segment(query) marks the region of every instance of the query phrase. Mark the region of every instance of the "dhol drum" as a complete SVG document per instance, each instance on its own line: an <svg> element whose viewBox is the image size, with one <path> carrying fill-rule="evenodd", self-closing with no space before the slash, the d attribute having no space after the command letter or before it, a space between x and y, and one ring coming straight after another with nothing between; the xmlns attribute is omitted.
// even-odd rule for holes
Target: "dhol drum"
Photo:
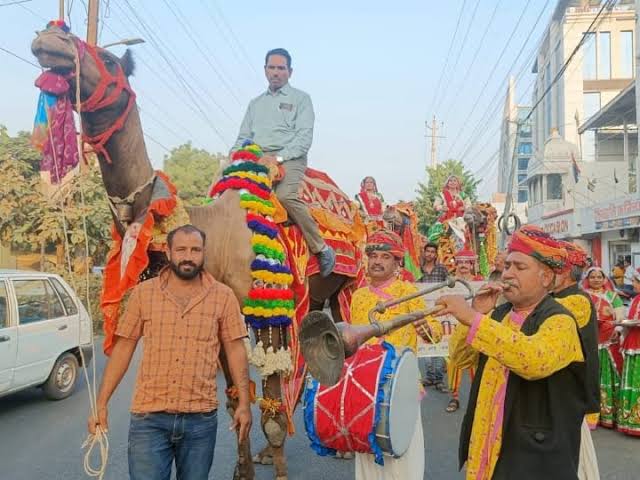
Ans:
<svg viewBox="0 0 640 480"><path fill-rule="evenodd" d="M304 394L305 403L304 408L305 427L313 450L322 455L333 455L336 451L370 453L375 455L377 463L384 464L384 455L400 457L407 451L419 416L420 404L418 384L419 372L416 355L409 349L398 350L388 343L362 346L352 357L346 359L340 381L331 387L321 385L314 378L308 378Z"/></svg>

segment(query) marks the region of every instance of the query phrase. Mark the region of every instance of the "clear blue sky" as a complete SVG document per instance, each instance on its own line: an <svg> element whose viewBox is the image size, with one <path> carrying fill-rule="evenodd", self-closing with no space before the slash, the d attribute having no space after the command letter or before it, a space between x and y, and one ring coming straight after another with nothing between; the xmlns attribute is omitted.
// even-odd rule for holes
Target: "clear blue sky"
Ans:
<svg viewBox="0 0 640 480"><path fill-rule="evenodd" d="M524 44L524 51L512 72L516 74L526 63L526 73L516 86L522 102L530 102L530 54L538 41L557 1L529 0L502 0L473 66L465 77L498 0L467 0L441 87L436 90L464 0L339 1L158 0L103 0L103 26L99 43L105 44L126 37L144 37L148 43L132 47L139 62L132 84L138 95L145 131L163 146L146 141L155 166L160 167L167 150L190 140L197 147L224 152L234 139L248 101L267 87L261 71L267 49L284 46L292 53L294 73L290 84L310 93L317 114L310 164L326 172L350 195L356 194L362 176L373 175L388 201L413 199L417 182L424 180L430 145L425 136L425 123L435 113L439 121L445 121L438 156L460 157L467 141L474 145L462 161L484 181L479 190L485 197L496 188L497 162L491 160L499 145L498 127L506 90L505 76ZM38 92L32 84L39 70L0 51L1 76L0 121L12 132L30 130ZM57 16L58 0L34 0L22 5L0 6L0 46L33 61L29 47L35 31L44 27L46 20ZM170 58L178 57L181 64L171 61L195 91L195 99L208 118L203 118L153 44L152 35L160 39L160 50ZM82 0L72 1L72 30L80 36L85 36L85 7ZM205 54L201 53L173 15L167 4L184 17L187 28ZM476 139L471 134L485 112L497 106ZM126 3L144 19L152 33L143 30ZM511 42L506 43L523 9L522 21ZM506 44L507 50L494 73L488 76ZM542 18L525 46L525 39L542 11ZM473 113L471 108L480 95L480 102ZM434 95L441 99L435 110ZM123 53L123 47L114 47L114 52ZM499 90L498 102L490 103ZM464 49L460 48L468 28ZM236 43L227 26L235 32Z"/></svg>

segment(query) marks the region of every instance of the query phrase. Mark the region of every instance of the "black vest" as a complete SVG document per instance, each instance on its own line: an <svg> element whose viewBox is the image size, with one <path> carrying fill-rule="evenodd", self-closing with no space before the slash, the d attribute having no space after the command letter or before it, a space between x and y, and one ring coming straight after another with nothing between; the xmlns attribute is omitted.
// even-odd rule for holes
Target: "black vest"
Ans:
<svg viewBox="0 0 640 480"><path fill-rule="evenodd" d="M585 292L576 284L575 284L553 295L556 298L565 298L573 295L577 295L585 298L591 306L591 314L588 323L580 329L585 356L586 373L587 405L587 413L600 413L600 391L598 341L597 313L589 295Z"/></svg>
<svg viewBox="0 0 640 480"><path fill-rule="evenodd" d="M540 380L528 381L512 372L509 373L505 402L501 449L492 480L577 480L577 475L582 424L588 403L585 384L586 367L584 362L574 362L560 371ZM478 369L471 388L468 407L462 424L459 451L460 469L468 458L469 445L479 389L487 357L480 354ZM572 315L551 297L547 296L527 318L520 331L528 336L534 335L547 318L557 314ZM492 315L493 320L501 322L513 306L508 303L496 308Z"/></svg>

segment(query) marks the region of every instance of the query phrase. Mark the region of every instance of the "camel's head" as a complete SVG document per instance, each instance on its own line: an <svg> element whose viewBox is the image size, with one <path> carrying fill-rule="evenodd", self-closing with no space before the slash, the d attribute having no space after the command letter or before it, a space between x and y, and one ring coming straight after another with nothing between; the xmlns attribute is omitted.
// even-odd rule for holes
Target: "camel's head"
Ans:
<svg viewBox="0 0 640 480"><path fill-rule="evenodd" d="M80 85L80 101L85 102L91 98L95 103L102 99L107 99L114 94L114 98L106 104L94 109L88 108L83 110L103 113L105 117L110 117L114 120L124 111L128 104L130 92L127 78L133 73L134 67L133 57L128 49L121 58L106 50L98 47L91 47L74 35L68 32L68 28L50 24L46 29L38 33L32 44L32 52L42 67L64 76L70 83L70 96L75 105L76 99L76 71L76 59L79 59ZM118 87L117 81L120 77L126 88ZM100 123L108 123L109 118L104 118ZM113 92L119 88L119 95Z"/></svg>
<svg viewBox="0 0 640 480"><path fill-rule="evenodd" d="M388 225L391 230L397 231L401 229L404 223L404 218L401 212L393 206L387 206L383 214L383 218L384 222Z"/></svg>
<svg viewBox="0 0 640 480"><path fill-rule="evenodd" d="M494 222L497 216L496 210L490 203L478 203L466 209L464 215L465 223L471 227L475 228L476 232L484 232L488 226Z"/></svg>

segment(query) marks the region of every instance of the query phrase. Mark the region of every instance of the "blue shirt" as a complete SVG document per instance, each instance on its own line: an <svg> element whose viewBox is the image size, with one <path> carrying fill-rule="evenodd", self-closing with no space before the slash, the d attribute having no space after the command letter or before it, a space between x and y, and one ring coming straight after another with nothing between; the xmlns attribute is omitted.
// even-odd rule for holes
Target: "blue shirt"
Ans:
<svg viewBox="0 0 640 480"><path fill-rule="evenodd" d="M305 156L311 147L315 117L311 100L308 94L287 84L275 92L268 90L251 101L241 125L238 137L233 147L232 152L240 148L246 140L250 140L261 147L266 152L273 153L281 157L285 161Z"/></svg>

